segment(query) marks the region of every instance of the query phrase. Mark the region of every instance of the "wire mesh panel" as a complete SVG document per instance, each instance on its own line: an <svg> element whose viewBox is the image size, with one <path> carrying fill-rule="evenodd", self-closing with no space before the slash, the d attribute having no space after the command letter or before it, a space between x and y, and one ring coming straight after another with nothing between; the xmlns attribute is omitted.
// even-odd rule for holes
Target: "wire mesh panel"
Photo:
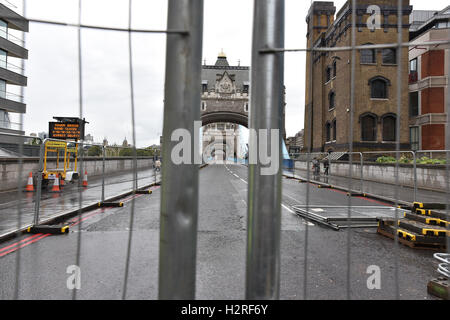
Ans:
<svg viewBox="0 0 450 320"><path fill-rule="evenodd" d="M296 271L302 282L296 289L296 296L303 299L328 298L315 290L320 280L315 268L324 268L322 259L315 252L336 248L330 255L340 255L333 265L340 298L358 299L359 277L366 263L365 248L373 248L374 232L361 235L361 230L377 228L377 232L395 240L386 261L374 261L389 267L390 290L388 294L399 300L405 293L401 277L404 258L401 244L449 252L450 146L440 150L412 150L404 128L408 126L407 93L411 76L407 79L408 51L412 48L449 47L450 39L417 42L407 40L410 8L408 0L390 1L389 14L381 15L379 1L348 0L335 21L333 5L328 2L314 2L308 15L307 48L284 48L285 16L284 0L254 1L250 110L248 118L249 132L249 155L246 161L245 176L238 176L241 165L227 161L219 163L236 179L229 184L245 192L246 215L240 218L245 221L245 299L280 299L282 291L283 255L282 241L285 210L295 216L295 230L301 230L296 256ZM24 157L24 143L17 143L17 194L12 205L1 204L3 212L17 212L17 220L0 229L0 237L16 238L17 242L0 249L0 258L33 241L49 236L49 230L19 241L24 231L48 227L72 217L57 229L62 233L69 227L77 231L72 265L79 268L92 250L83 228L83 222L101 208L123 206L123 198L130 202L123 240L125 251L117 255L124 272L116 288L123 300L129 298L132 278L133 245L139 232L135 217L140 211L137 195L152 193L152 187L161 186L158 263L157 296L161 299L195 299L198 285L199 165L205 165L199 157L198 123L201 119L201 63L203 27L203 0L169 0L167 30L133 29L132 0L127 3L127 28L105 27L82 23L82 1L78 0L77 24L30 18L29 23L77 28L78 103L77 116L83 120L86 113L85 50L82 45L85 28L106 32L124 32L127 36L128 72L126 82L130 93L124 108L131 118L132 146L108 146L101 144L24 136L20 139L37 139L33 159ZM162 152L137 148L136 84L132 37L134 33L166 34L166 66ZM305 149L288 155L283 153L284 54L298 52L306 54ZM14 300L20 298L22 269L20 249L15 256ZM377 59L383 59L381 65L392 71L368 79L364 78L365 70L377 68ZM434 256L440 261L436 272L448 277L448 258L443 252ZM345 93L337 92L336 81L341 80L338 68L345 68ZM446 116L445 142L450 143L450 118ZM5 70L21 72L26 68L7 63ZM328 227L343 234L317 232L319 226ZM24 93L13 97L0 90L8 100L23 100ZM382 43L373 35L385 32L387 43ZM389 101L389 110L378 115L375 107L384 107ZM190 146L182 152L178 149L181 140ZM34 172L24 184L32 160ZM78 299L79 290L72 290L71 299ZM69 189L76 190L69 196L61 192ZM23 115L17 128L23 131ZM22 191L35 191L32 198ZM450 114L450 98L445 109ZM361 105L368 101L371 105L365 109ZM373 20L362 21L367 16Z"/></svg>

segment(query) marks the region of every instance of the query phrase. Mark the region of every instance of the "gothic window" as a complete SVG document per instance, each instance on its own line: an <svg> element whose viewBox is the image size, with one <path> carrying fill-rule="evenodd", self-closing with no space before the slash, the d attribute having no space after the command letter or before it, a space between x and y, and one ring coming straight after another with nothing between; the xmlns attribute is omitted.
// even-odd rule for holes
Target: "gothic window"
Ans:
<svg viewBox="0 0 450 320"><path fill-rule="evenodd" d="M330 81L331 79L331 67L328 66L326 69L326 82Z"/></svg>
<svg viewBox="0 0 450 320"><path fill-rule="evenodd" d="M390 85L390 81L384 77L378 76L369 80L369 84L371 88L371 98L378 99L387 99L388 95L387 86Z"/></svg>
<svg viewBox="0 0 450 320"><path fill-rule="evenodd" d="M333 63L333 78L335 78L337 73L337 64L335 60Z"/></svg>
<svg viewBox="0 0 450 320"><path fill-rule="evenodd" d="M361 140L364 141L376 141L376 131L377 119L375 115L371 114L365 114L360 117L361 131Z"/></svg>
<svg viewBox="0 0 450 320"><path fill-rule="evenodd" d="M374 49L364 49L360 51L360 62L363 63L376 63L376 53ZM372 43L368 43L365 45L369 45Z"/></svg>
<svg viewBox="0 0 450 320"><path fill-rule="evenodd" d="M333 137L333 141L336 141L337 139L337 130L336 123L336 119L334 119L332 123Z"/></svg>
<svg viewBox="0 0 450 320"><path fill-rule="evenodd" d="M247 112L248 112L249 108L249 103L247 103L249 102L245 103L244 107L244 111Z"/></svg>
<svg viewBox="0 0 450 320"><path fill-rule="evenodd" d="M333 91L332 90L329 94L329 110L331 110L335 108L335 92Z"/></svg>
<svg viewBox="0 0 450 320"><path fill-rule="evenodd" d="M201 105L201 109L202 111L206 111L206 106L207 108L206 102L202 102Z"/></svg>
<svg viewBox="0 0 450 320"><path fill-rule="evenodd" d="M383 64L396 64L396 49L392 48L387 48L382 50L382 60Z"/></svg>
<svg viewBox="0 0 450 320"><path fill-rule="evenodd" d="M390 114L383 116L382 120L383 136L383 141L390 141L388 142L396 141L396 116L393 114Z"/></svg>
<svg viewBox="0 0 450 320"><path fill-rule="evenodd" d="M326 124L326 142L327 142L331 141L331 125L328 121Z"/></svg>

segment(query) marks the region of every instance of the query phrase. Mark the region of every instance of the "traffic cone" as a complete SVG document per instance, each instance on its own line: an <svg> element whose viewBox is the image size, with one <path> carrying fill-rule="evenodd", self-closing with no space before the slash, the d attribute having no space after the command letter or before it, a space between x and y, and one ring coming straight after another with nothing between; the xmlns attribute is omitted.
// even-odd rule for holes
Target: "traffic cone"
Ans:
<svg viewBox="0 0 450 320"><path fill-rule="evenodd" d="M59 180L59 176L56 176L52 189L50 192L55 193L59 193L61 192L60 187Z"/></svg>
<svg viewBox="0 0 450 320"><path fill-rule="evenodd" d="M28 192L34 192L33 177L32 172L30 172L29 175L26 188L25 191Z"/></svg>
<svg viewBox="0 0 450 320"><path fill-rule="evenodd" d="M85 172L83 179L82 185L83 187L87 187L88 186L87 171L86 169Z"/></svg>
<svg viewBox="0 0 450 320"><path fill-rule="evenodd" d="M64 178L63 180L61 175L59 175L59 181L61 189L63 186L64 188L65 183L64 182Z"/></svg>

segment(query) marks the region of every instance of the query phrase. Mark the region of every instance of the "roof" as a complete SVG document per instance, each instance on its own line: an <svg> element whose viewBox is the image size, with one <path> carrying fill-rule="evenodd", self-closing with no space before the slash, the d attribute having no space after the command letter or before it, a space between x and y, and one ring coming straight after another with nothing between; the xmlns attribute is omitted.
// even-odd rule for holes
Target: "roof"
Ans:
<svg viewBox="0 0 450 320"><path fill-rule="evenodd" d="M243 86L249 84L249 66L230 66L224 53L222 52L218 57L215 65L202 65L202 84L207 84L209 90L214 90L215 88L216 80L222 77L226 71L230 77L230 78L234 79L236 86L237 90L243 90Z"/></svg>

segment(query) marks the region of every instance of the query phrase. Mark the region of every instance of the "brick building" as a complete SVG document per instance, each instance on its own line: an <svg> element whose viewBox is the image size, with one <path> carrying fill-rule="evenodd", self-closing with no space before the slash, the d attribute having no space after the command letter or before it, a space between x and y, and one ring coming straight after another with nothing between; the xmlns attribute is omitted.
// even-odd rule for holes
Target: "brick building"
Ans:
<svg viewBox="0 0 450 320"><path fill-rule="evenodd" d="M445 106L449 98L448 93L448 65L450 58L449 44L428 46L422 45L411 48L409 55L409 92L410 98L409 119L410 141L413 150L446 150L446 124L447 119ZM423 42L446 40L450 40L450 6L441 11L414 11L411 17L412 28L410 33L412 42ZM450 146L450 141L447 142Z"/></svg>
<svg viewBox="0 0 450 320"><path fill-rule="evenodd" d="M337 151L348 151L350 147L349 136L351 84L351 51L306 53L305 133L304 142L306 151L318 152ZM398 65L396 48L392 49L369 49L356 51L355 72L353 137L353 151L382 150L396 150L397 89L397 69ZM348 0L335 16L336 8L332 2L316 1L312 3L306 20L308 25L307 47L336 47L351 46L352 32L352 1ZM394 43L398 41L397 22L397 0L358 0L356 12L356 45ZM403 84L400 122L400 145L402 149L409 149L408 110L408 48L403 48L401 54ZM408 0L403 2L403 38L406 43L409 39L409 16L412 10ZM375 8L378 12L379 24L375 25L369 23ZM312 63L312 75L309 69Z"/></svg>

